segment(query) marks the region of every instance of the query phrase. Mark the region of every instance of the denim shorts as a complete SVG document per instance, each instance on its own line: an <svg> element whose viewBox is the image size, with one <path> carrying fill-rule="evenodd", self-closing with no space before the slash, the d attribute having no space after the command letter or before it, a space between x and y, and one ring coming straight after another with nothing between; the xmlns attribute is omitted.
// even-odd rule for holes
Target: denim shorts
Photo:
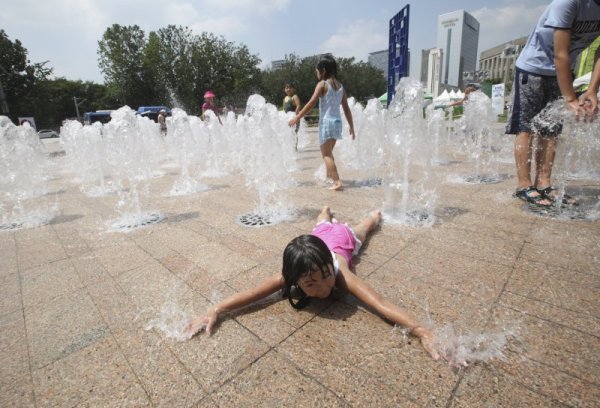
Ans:
<svg viewBox="0 0 600 408"><path fill-rule="evenodd" d="M342 123L341 119L335 118L329 118L325 117L320 121L319 126L319 143L323 144L329 139L335 139L337 140L342 139Z"/></svg>
<svg viewBox="0 0 600 408"><path fill-rule="evenodd" d="M535 133L545 137L556 137L562 132L562 121L549 118L551 119L544 118L544 109L548 104L557 100L561 97L561 94L557 79L555 76L544 76L530 73L516 68L516 72L513 91L512 102L508 116L506 127L506 134L517 134L521 132Z"/></svg>

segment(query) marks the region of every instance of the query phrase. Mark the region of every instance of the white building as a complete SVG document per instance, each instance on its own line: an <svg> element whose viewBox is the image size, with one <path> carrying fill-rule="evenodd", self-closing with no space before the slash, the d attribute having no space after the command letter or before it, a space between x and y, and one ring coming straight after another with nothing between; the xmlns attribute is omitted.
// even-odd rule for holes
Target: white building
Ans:
<svg viewBox="0 0 600 408"><path fill-rule="evenodd" d="M443 50L440 48L432 48L427 50L422 50L421 71L421 81L425 86L425 92L435 96L439 95L440 91L441 76L442 72Z"/></svg>
<svg viewBox="0 0 600 408"><path fill-rule="evenodd" d="M479 22L471 15L463 10L458 10L453 12L440 15L438 19L437 47L442 49L443 54L441 77L441 84L462 88L464 87L463 80L463 72L468 71L475 71L478 57L477 53L479 33Z"/></svg>

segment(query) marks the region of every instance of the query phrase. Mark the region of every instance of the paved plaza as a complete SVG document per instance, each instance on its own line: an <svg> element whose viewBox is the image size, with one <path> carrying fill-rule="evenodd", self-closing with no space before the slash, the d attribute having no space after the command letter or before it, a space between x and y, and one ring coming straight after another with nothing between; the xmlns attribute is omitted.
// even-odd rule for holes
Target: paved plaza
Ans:
<svg viewBox="0 0 600 408"><path fill-rule="evenodd" d="M171 339L159 327L148 329L149 323L183 310L191 316L202 313L213 303L280 270L283 247L295 236L310 231L321 208L329 204L338 219L353 224L383 203L383 186L365 182L362 173L338 166L346 187L343 192L328 191L314 175L322 162L318 146L314 142L299 152L295 186L285 193L298 212L291 221L259 228L243 226L235 218L256 208L257 192L247 187L241 175L202 180L211 188L204 192L175 197L167 195L178 175L176 170L151 180L142 202L145 210L160 211L167 217L161 222L125 233L109 231L108 223L118 217L117 194L89 198L78 189L57 141L45 141L52 163L48 195L61 212L49 225L0 232L0 407L283 407L596 407L600 405L600 221L565 220L531 214L511 195L516 185L513 163L503 165L507 179L495 184L440 183L435 223L430 229L383 224L365 245L353 270L387 298L439 329L448 325L457 333L499 334L507 340L502 358L491 358L460 369L430 359L417 341L370 312L352 298L341 293L296 312L285 300L256 305L235 313L221 322L212 336L200 335L182 343ZM570 192L599 197L600 182L578 181L569 184ZM440 175L469 173L471 164L461 159L435 169Z"/></svg>

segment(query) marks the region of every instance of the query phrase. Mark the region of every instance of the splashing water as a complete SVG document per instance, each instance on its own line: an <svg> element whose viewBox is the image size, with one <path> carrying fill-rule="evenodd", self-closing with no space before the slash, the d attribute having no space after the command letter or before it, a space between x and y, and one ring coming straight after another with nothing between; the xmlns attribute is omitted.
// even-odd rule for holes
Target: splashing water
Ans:
<svg viewBox="0 0 600 408"><path fill-rule="evenodd" d="M434 105L429 105L427 109L427 133L433 144L432 165L440 165L447 164L451 161L441 155L451 150L448 141L449 143L448 121L445 116L446 112L441 109L434 109Z"/></svg>
<svg viewBox="0 0 600 408"><path fill-rule="evenodd" d="M369 100L365 108L353 98L349 98L348 102L353 118L355 132L357 136L355 140L351 139L347 122L343 120L342 140L336 145L337 155L340 159L341 166L357 170L361 170L362 177L369 178L373 178L380 175L374 172L381 166L383 156L385 117L385 112L381 103L378 99L373 99Z"/></svg>
<svg viewBox="0 0 600 408"><path fill-rule="evenodd" d="M501 150L499 146L507 145L506 138L502 138L500 132L495 132L491 125L497 120L492 110L491 99L481 91L476 91L469 94L468 100L465 104L463 117L461 118L461 122L459 135L462 140L465 153L474 163L474 172L472 175L464 176L463 180L470 183L485 184L494 183L502 180L498 171L498 162L496 156L496 152Z"/></svg>
<svg viewBox="0 0 600 408"><path fill-rule="evenodd" d="M125 106L111 113L111 121L103 125L82 126L76 121L66 121L60 132L66 134L63 142L67 156L73 162L73 168L83 172L83 180L98 180L98 184L104 189L106 177L110 179L110 190L116 190L119 196L117 207L122 216L108 224L112 230L123 231L160 221L163 217L160 212L142 212L140 201L140 193L147 195L148 191L147 180L152 178L162 156L159 152L165 151L157 124L146 118L138 116L129 107Z"/></svg>
<svg viewBox="0 0 600 408"><path fill-rule="evenodd" d="M386 166L383 178L384 194L383 212L387 223L416 226L431 226L435 222L434 209L437 197L436 191L437 183L430 170L432 151L429 140L426 136L426 124L422 111L423 92L421 83L415 79L407 78L402 78L396 90L396 95L388 110L385 126L385 134L386 144L384 148L385 155L384 162Z"/></svg>
<svg viewBox="0 0 600 408"><path fill-rule="evenodd" d="M294 181L290 173L296 169L295 140L290 136L290 132L287 122L287 115L282 112L278 112L275 106L267 103L261 95L251 95L247 103L246 114L238 118L237 131L246 141L243 145L246 150L244 173L247 186L255 188L258 192L259 202L255 212L270 219L275 223L289 219L293 213L293 209L287 202L282 192L293 185ZM246 140L252 140L251 144Z"/></svg>
<svg viewBox="0 0 600 408"><path fill-rule="evenodd" d="M34 129L27 124L16 126L6 116L0 116L0 230L10 230L22 228L29 228L49 223L58 213L56 201L53 203L46 197L48 190L45 172L49 162L43 145Z"/></svg>
<svg viewBox="0 0 600 408"><path fill-rule="evenodd" d="M176 196L199 192L207 190L209 187L202 183L198 179L200 175L192 176L193 173L199 173L202 164L208 160L206 152L208 151L209 139L205 123L198 118L189 116L182 109L174 108L172 111L172 116L166 140L167 144L175 154L181 170L180 176L174 184L170 192L170 196Z"/></svg>
<svg viewBox="0 0 600 408"><path fill-rule="evenodd" d="M161 308L159 317L153 319L146 324L145 330L159 329L164 334L166 338L178 341L183 341L188 340L188 337L184 335L184 329L186 324L191 318L189 314L185 311L175 302L170 301L164 303Z"/></svg>
<svg viewBox="0 0 600 408"><path fill-rule="evenodd" d="M458 333L450 323L442 327L433 330L436 337L436 348L440 354L444 356L450 362L455 365L460 365L464 362L470 363L480 362L484 362L496 359L502 361L506 361L506 357L505 352L508 346L510 339L518 337L516 332L508 329L501 329L495 332L473 331L465 333Z"/></svg>

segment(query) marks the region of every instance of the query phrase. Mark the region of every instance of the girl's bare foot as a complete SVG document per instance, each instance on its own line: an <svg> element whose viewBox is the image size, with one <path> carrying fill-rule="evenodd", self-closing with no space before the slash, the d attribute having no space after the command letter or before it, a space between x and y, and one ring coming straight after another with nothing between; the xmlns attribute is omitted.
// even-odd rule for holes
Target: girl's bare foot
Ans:
<svg viewBox="0 0 600 408"><path fill-rule="evenodd" d="M378 209L373 211L368 215L374 220L375 226L376 226L380 224L382 220L382 214L381 210Z"/></svg>
<svg viewBox="0 0 600 408"><path fill-rule="evenodd" d="M341 181L339 180L337 181L335 181L332 187L329 188L334 191L339 191L343 190L343 186Z"/></svg>
<svg viewBox="0 0 600 408"><path fill-rule="evenodd" d="M332 213L330 207L328 206L324 206L321 212L317 218L317 224L323 221L326 221L331 222L332 217Z"/></svg>

